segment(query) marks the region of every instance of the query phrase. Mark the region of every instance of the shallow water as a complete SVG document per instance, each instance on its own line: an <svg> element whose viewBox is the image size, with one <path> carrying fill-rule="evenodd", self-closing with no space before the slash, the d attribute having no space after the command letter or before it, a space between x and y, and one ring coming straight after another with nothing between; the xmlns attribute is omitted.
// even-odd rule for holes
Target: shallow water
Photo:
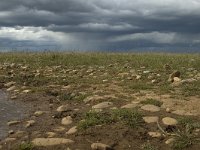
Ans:
<svg viewBox="0 0 200 150"><path fill-rule="evenodd" d="M9 129L7 125L7 122L13 120L19 120L23 118L25 113L24 112L24 111L21 105L20 104L16 104L14 101L8 100L8 97L6 93L1 90L0 91L0 139L1 139L7 135Z"/></svg>

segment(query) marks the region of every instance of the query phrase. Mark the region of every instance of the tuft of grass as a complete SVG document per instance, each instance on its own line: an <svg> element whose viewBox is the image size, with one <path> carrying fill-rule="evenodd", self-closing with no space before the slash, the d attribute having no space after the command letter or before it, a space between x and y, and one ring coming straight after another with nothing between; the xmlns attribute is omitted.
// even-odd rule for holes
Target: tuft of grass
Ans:
<svg viewBox="0 0 200 150"><path fill-rule="evenodd" d="M78 125L78 128L81 129L86 129L92 126L104 124L112 122L112 120L110 116L108 115L110 114L100 113L99 113L95 111L89 111L91 112L87 112L85 115L84 121L80 121Z"/></svg>
<svg viewBox="0 0 200 150"><path fill-rule="evenodd" d="M143 150L158 150L157 147L156 147L150 143L146 143L142 145L141 148Z"/></svg>
<svg viewBox="0 0 200 150"><path fill-rule="evenodd" d="M60 93L59 98L61 99L59 100L65 101L69 101L73 99L73 95L72 97L71 93Z"/></svg>
<svg viewBox="0 0 200 150"><path fill-rule="evenodd" d="M149 98L151 99L147 99L144 101L139 102L142 104L150 104L160 107L163 103L157 100L153 99Z"/></svg>
<svg viewBox="0 0 200 150"><path fill-rule="evenodd" d="M137 111L138 110L132 109L134 110L124 109L117 109L119 110L114 110L111 112L104 113L102 112L91 111L86 113L85 116L84 120L79 122L78 127L80 129L86 129L92 126L98 125L107 124L114 122L121 122L128 126L132 128L136 128L142 125L144 122L142 118L142 114Z"/></svg>
<svg viewBox="0 0 200 150"><path fill-rule="evenodd" d="M33 148L34 148L32 144L28 142L29 143L21 143L19 146L19 150L33 150Z"/></svg>
<svg viewBox="0 0 200 150"><path fill-rule="evenodd" d="M124 122L125 124L133 128L136 128L140 126L144 123L142 118L142 114L135 109L116 109L118 110L113 110L112 115L112 116L114 119L115 120Z"/></svg>

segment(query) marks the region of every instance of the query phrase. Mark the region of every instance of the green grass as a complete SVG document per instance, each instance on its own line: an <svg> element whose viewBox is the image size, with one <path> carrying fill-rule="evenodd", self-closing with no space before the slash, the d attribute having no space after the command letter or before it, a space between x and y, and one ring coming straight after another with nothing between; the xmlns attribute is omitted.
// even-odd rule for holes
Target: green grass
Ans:
<svg viewBox="0 0 200 150"><path fill-rule="evenodd" d="M144 101L139 102L142 104L150 104L160 107L163 103L155 99L147 99Z"/></svg>
<svg viewBox="0 0 200 150"><path fill-rule="evenodd" d="M34 146L30 143L23 143L19 145L19 149L17 150L33 150Z"/></svg>
<svg viewBox="0 0 200 150"><path fill-rule="evenodd" d="M98 125L109 124L115 122L120 122L132 128L136 128L142 126L144 122L143 123L142 114L140 113L135 109L132 110L128 109L117 109L119 110L114 110L106 113L100 112L91 111L86 113L84 117L84 120L79 122L78 127L80 129L86 129L92 126Z"/></svg>

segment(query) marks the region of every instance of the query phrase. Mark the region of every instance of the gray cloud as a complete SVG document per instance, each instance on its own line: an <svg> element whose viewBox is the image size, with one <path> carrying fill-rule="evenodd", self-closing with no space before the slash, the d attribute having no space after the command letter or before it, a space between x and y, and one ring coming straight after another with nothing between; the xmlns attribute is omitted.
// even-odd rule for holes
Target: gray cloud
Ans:
<svg viewBox="0 0 200 150"><path fill-rule="evenodd" d="M122 50L141 49L146 49L159 48L170 49L174 47L176 49L198 49L200 44L200 0L161 0L148 0L150 1L142 0L74 0L58 0L54 1L50 0L1 0L0 7L0 47L3 48L23 47L33 49L52 49L56 48L61 49L98 50L106 49L107 50L113 50L118 49ZM18 43L13 46L9 46L13 43Z"/></svg>

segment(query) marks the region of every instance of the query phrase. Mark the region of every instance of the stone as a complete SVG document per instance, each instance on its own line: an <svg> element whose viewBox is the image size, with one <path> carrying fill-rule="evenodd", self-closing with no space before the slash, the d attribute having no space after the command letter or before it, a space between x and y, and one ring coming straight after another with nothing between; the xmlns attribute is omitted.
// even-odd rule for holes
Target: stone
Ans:
<svg viewBox="0 0 200 150"><path fill-rule="evenodd" d="M186 116L197 116L197 114L191 112L187 112L184 110L177 110L170 112L177 115Z"/></svg>
<svg viewBox="0 0 200 150"><path fill-rule="evenodd" d="M140 75L136 75L136 80L142 79L140 78L143 76Z"/></svg>
<svg viewBox="0 0 200 150"><path fill-rule="evenodd" d="M69 139L61 138L36 138L32 140L32 144L35 146L45 146L43 147L48 146L53 146L63 144L71 144L75 142Z"/></svg>
<svg viewBox="0 0 200 150"><path fill-rule="evenodd" d="M30 93L32 91L30 90L26 89L28 90L23 90L22 93Z"/></svg>
<svg viewBox="0 0 200 150"><path fill-rule="evenodd" d="M171 111L171 109L170 108L166 108L166 112L170 113Z"/></svg>
<svg viewBox="0 0 200 150"><path fill-rule="evenodd" d="M20 123L20 121L10 121L6 124L9 126L16 125Z"/></svg>
<svg viewBox="0 0 200 150"><path fill-rule="evenodd" d="M154 138L158 138L161 137L161 133L157 132L148 132L148 135Z"/></svg>
<svg viewBox="0 0 200 150"><path fill-rule="evenodd" d="M91 145L91 149L94 150L112 150L112 148L108 145L101 143L92 143Z"/></svg>
<svg viewBox="0 0 200 150"><path fill-rule="evenodd" d="M44 114L44 112L42 111L37 111L33 114L37 117L38 117Z"/></svg>
<svg viewBox="0 0 200 150"><path fill-rule="evenodd" d="M33 126L35 124L35 120L30 120L26 122L28 123L24 126L27 128Z"/></svg>
<svg viewBox="0 0 200 150"><path fill-rule="evenodd" d="M166 117L162 119L163 124L168 125L174 126L178 124L178 121L175 119L170 117Z"/></svg>
<svg viewBox="0 0 200 150"><path fill-rule="evenodd" d="M71 116L67 116L67 117L62 118L61 123L63 125L68 125L72 123L73 122Z"/></svg>
<svg viewBox="0 0 200 150"><path fill-rule="evenodd" d="M158 121L159 117L155 116L145 116L147 117L143 117L143 120L147 123L156 123Z"/></svg>
<svg viewBox="0 0 200 150"><path fill-rule="evenodd" d="M55 137L56 135L56 133L52 132L47 132L46 134L48 137L49 138Z"/></svg>
<svg viewBox="0 0 200 150"><path fill-rule="evenodd" d="M59 106L57 109L57 112L64 112L69 110L69 109L68 105L61 105L63 106Z"/></svg>
<svg viewBox="0 0 200 150"><path fill-rule="evenodd" d="M12 81L10 82L9 82L3 85L6 87L10 87L12 86L17 82Z"/></svg>
<svg viewBox="0 0 200 150"><path fill-rule="evenodd" d="M180 82L182 80L178 77L174 77L173 80L175 82Z"/></svg>
<svg viewBox="0 0 200 150"><path fill-rule="evenodd" d="M179 78L181 74L180 71L174 71L173 73L169 75L169 77L168 81L170 82L174 82L174 77L178 77Z"/></svg>
<svg viewBox="0 0 200 150"><path fill-rule="evenodd" d="M57 132L61 132L65 130L65 128L60 126L61 127L57 127L53 129L53 130Z"/></svg>
<svg viewBox="0 0 200 150"><path fill-rule="evenodd" d="M25 131L18 131L20 130L16 131L12 137L19 138L23 137L25 133Z"/></svg>
<svg viewBox="0 0 200 150"><path fill-rule="evenodd" d="M71 128L65 133L68 135L69 135L73 134L77 132L77 126L75 126Z"/></svg>
<svg viewBox="0 0 200 150"><path fill-rule="evenodd" d="M91 107L94 109L101 109L110 107L114 104L111 102L103 102L101 103L100 103Z"/></svg>
<svg viewBox="0 0 200 150"><path fill-rule="evenodd" d="M122 108L124 108L129 109L134 108L138 106L138 104L134 103L130 103L132 104L127 104L121 107Z"/></svg>
<svg viewBox="0 0 200 150"><path fill-rule="evenodd" d="M15 87L17 86L12 86L6 90L9 92L12 91L17 88Z"/></svg>
<svg viewBox="0 0 200 150"><path fill-rule="evenodd" d="M10 134L14 134L14 131L13 130L9 130L8 133Z"/></svg>
<svg viewBox="0 0 200 150"><path fill-rule="evenodd" d="M10 142L12 142L16 140L16 138L6 138L4 141L5 143Z"/></svg>
<svg viewBox="0 0 200 150"><path fill-rule="evenodd" d="M152 112L156 112L160 111L160 107L154 105L148 104L143 106L142 105L141 109Z"/></svg>
<svg viewBox="0 0 200 150"><path fill-rule="evenodd" d="M169 138L169 139L165 141L165 144L169 145L170 144L171 144L176 140L173 138Z"/></svg>

